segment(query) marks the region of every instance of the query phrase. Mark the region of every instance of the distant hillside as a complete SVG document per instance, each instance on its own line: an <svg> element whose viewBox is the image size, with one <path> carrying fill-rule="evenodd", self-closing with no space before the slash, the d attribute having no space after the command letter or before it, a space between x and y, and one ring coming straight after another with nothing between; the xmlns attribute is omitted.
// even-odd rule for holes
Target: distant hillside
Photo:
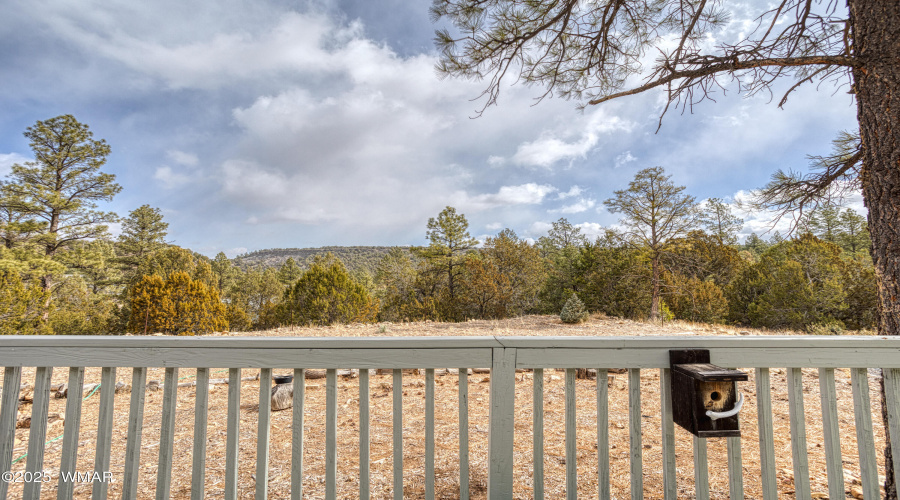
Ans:
<svg viewBox="0 0 900 500"><path fill-rule="evenodd" d="M409 247L369 246L354 246L348 247L334 246L317 248L291 248L285 249L281 248L260 250L240 255L234 259L236 264L243 268L247 268L260 266L265 267L279 267L290 257L303 268L308 268L316 255L322 255L330 252L341 260L350 271L361 269L367 270L374 275L377 266L381 259L393 248L409 249Z"/></svg>

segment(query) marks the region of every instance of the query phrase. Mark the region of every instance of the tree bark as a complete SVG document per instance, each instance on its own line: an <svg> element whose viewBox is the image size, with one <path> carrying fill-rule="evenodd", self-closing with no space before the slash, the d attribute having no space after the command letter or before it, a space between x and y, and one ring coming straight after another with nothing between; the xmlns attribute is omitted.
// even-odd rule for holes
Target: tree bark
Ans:
<svg viewBox="0 0 900 500"><path fill-rule="evenodd" d="M868 224L872 242L871 253L878 283L879 335L900 335L900 3L896 0L848 0L854 55L862 64L852 72L858 104L858 118L863 149L863 163L861 178L864 199L868 210ZM897 499L897 486L894 482L893 463L889 445L885 445L886 478L885 485L886 498ZM884 393L882 384L882 416L885 422L886 444L890 440L886 418Z"/></svg>
<svg viewBox="0 0 900 500"><path fill-rule="evenodd" d="M651 276L651 285L652 289L651 296L651 305L650 318L652 321L656 321L660 319L660 290L659 267L659 256L657 252L651 259L651 265L652 269Z"/></svg>

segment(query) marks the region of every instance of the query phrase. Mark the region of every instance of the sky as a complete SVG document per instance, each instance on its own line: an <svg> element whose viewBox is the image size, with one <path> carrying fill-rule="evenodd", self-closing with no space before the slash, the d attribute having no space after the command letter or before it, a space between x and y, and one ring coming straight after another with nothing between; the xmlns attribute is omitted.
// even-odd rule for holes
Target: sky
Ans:
<svg viewBox="0 0 900 500"><path fill-rule="evenodd" d="M732 201L765 184L776 169L806 170L808 154L827 154L838 131L856 129L856 107L845 88L804 86L779 110L779 96L722 93L686 112L670 110L657 133L662 93L649 92L578 110L575 102L552 98L534 104L542 89L506 84L496 105L475 119L484 82L437 78L433 25L427 12L431 0L204 1L50 0L45 2L9 1L0 18L0 175L8 175L10 166L33 158L23 130L37 121L71 113L113 148L103 171L116 175L122 193L100 207L124 216L144 203L160 209L169 225L168 241L210 256L223 252L230 257L257 249L351 245L425 245L427 220L451 205L466 216L471 234L480 239L511 227L520 237L538 239L562 216L590 236L618 223L602 204L644 168L660 166L698 200L716 197ZM744 235L770 229L770 214L745 213ZM737 13L719 36L739 33L748 25Z"/></svg>

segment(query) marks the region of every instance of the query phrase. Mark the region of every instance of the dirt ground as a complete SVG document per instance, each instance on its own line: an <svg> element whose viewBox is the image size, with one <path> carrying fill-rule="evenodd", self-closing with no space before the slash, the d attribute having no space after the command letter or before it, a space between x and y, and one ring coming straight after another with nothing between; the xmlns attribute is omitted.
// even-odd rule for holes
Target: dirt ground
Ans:
<svg viewBox="0 0 900 500"><path fill-rule="evenodd" d="M662 325L595 316L582 325L566 325L553 316L531 316L507 320L446 323L377 324L287 329L219 335L252 336L441 336L522 335L641 336L666 335L762 335L786 333L677 322ZM458 376L438 374L435 385L436 498L458 498L459 468ZM376 374L371 377L371 497L392 499L392 375ZM550 499L565 498L564 372L544 370L545 497ZM404 498L424 498L424 376L403 374ZM338 400L338 498L358 498L359 481L358 378L340 378ZM324 380L307 380L305 426L303 494L307 498L325 498L324 425L325 393ZM627 374L610 374L608 380L610 457L613 499L630 497ZM596 381L576 380L578 498L597 498ZM646 499L662 497L659 378L658 370L642 370L643 485ZM469 376L470 497L485 498L487 471L489 375L476 374ZM532 498L532 372L517 374L516 395L514 489L516 498ZM802 371L810 475L814 498L828 498L817 369ZM221 498L224 493L227 385L213 385L210 390L206 482L206 498ZM190 498L195 388L185 387L179 388L171 498ZM777 479L780 498L794 498L785 369L771 369ZM259 382L243 381L241 388L239 497L254 498ZM740 383L746 402L741 415L744 492L747 498L761 498L757 420L752 369L749 382ZM290 497L291 409L273 412L270 451L269 498ZM155 497L162 391L147 393L142 441L139 498ZM859 468L849 371L835 370L846 489L858 488ZM109 498L121 497L130 394L116 394ZM77 471L93 471L99 400L99 393L84 400ZM676 426L677 485L679 498L694 498L692 436ZM708 439L710 498L728 498L726 447L724 439ZM48 425L44 470L58 478L64 419L57 419ZM877 373L869 374L879 474L883 473L883 432L880 416ZM13 471L24 471L28 428L16 430ZM66 399L52 399L49 412L64 417ZM56 498L56 480L43 484L41 498ZM87 368L84 382L100 382L100 368ZM91 484L76 485L75 498L90 498ZM116 380L131 384L131 370L119 368ZM53 383L67 382L67 369L56 368ZM150 368L147 379L163 381L163 369ZM183 369L178 373L182 382L193 380L195 370ZM10 484L10 498L22 497L22 484ZM34 369L24 369L22 383L34 384ZM211 378L227 378L227 370L211 369ZM30 416L31 404L20 406L19 419ZM242 370L242 377L254 376L259 370Z"/></svg>

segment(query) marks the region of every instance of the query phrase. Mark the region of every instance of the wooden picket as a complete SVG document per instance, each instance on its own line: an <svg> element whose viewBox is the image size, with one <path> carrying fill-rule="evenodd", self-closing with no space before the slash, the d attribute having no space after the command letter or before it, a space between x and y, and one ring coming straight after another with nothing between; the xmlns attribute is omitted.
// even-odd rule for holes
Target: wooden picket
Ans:
<svg viewBox="0 0 900 500"><path fill-rule="evenodd" d="M359 369L359 498L371 498L371 421L370 368L392 369L393 497L404 498L404 381L403 369L424 368L424 497L436 497L435 443L443 437L435 424L435 368L458 367L459 451L459 497L470 497L468 368L490 367L487 492L490 499L515 497L513 464L516 369L531 370L532 497L544 498L544 396L545 368L565 370L565 497L577 498L579 457L577 450L578 425L577 368L596 367L597 474L599 498L610 498L609 412L608 369L627 368L628 422L631 499L645 495L641 379L658 372L660 388L662 492L650 494L672 500L679 495L669 349L707 348L715 364L754 369L762 492L765 499L777 498L770 368L785 367L786 373L795 495L806 498L811 494L806 442L803 368L817 368L829 495L843 495L844 485L834 368L850 368L860 479L865 497L877 496L879 487L870 396L869 369L883 369L887 411L891 435L900 436L900 339L868 337L817 338L805 337L701 338L668 337L566 338L512 337L442 338L267 339L208 339L61 337L12 337L0 338L0 365L5 366L0 404L0 474L12 471L22 367L35 367L35 382L24 472L38 475L45 469L44 452L53 367L68 367L68 396L58 472L76 472L85 367L101 367L100 398L94 468L101 475L109 470L115 411L127 411L115 404L116 368L131 368L132 382L124 456L122 498L137 497L148 368L165 367L155 495L159 500L168 498L173 488L172 462L178 450L174 441L180 368L195 368L190 492L192 500L206 497L210 366L228 370L228 413L226 431L223 496L235 500L239 494L241 369L259 369L259 413L256 432L255 497L268 498L272 368L291 368L294 376L291 457L291 498L303 498L305 377L308 369L325 369L325 497L336 498L340 487L337 465L348 458L338 455L338 420L340 411L338 369ZM726 440L730 497L744 496L741 438L729 436ZM710 498L706 438L693 438L695 497ZM91 498L107 498L108 482L99 479L91 486ZM39 498L42 482L29 482L21 490L25 498ZM59 479L56 498L73 498L73 484ZM0 500L8 497L10 484L0 480ZM895 455L900 456L900 439L891 442Z"/></svg>

